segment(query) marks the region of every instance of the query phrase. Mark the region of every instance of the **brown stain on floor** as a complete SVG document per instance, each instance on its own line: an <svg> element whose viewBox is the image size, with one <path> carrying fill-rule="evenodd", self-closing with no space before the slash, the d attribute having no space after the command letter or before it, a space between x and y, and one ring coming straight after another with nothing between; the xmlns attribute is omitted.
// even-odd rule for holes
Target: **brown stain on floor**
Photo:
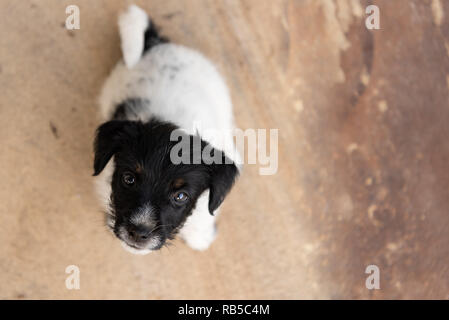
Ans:
<svg viewBox="0 0 449 320"><path fill-rule="evenodd" d="M97 96L105 78L120 57L116 14L125 7L120 1L77 1L81 11L81 29L68 32L61 27L68 1L1 2L0 11L4 12L0 40L0 133L2 143L0 178L5 187L0 190L0 298L25 299L48 298L228 299L257 298L449 298L449 248L449 167L448 87L449 61L446 45L449 41L448 6L444 1L372 1L381 11L381 30L369 31L364 27L363 12L369 1L185 1L165 0L139 3L171 39L199 50L215 61L227 80L235 106L235 117L240 128L279 128L279 170L274 176L259 176L258 167L249 164L225 203L219 219L217 240L207 252L194 252L179 240L163 250L143 257L127 254L107 230L92 187L92 143L96 126ZM365 268L372 263L380 266L381 290L367 291ZM81 290L65 289L65 267L74 264L80 268Z"/></svg>

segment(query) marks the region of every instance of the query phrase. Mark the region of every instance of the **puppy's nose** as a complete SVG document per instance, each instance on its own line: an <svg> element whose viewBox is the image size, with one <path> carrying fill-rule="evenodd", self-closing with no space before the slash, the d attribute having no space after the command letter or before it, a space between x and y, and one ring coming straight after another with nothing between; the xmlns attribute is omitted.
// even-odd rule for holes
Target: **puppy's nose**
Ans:
<svg viewBox="0 0 449 320"><path fill-rule="evenodd" d="M128 233L131 238L135 241L137 242L141 242L146 240L149 239L150 234L152 229L146 226L145 226L139 225L141 226L130 226L128 229Z"/></svg>

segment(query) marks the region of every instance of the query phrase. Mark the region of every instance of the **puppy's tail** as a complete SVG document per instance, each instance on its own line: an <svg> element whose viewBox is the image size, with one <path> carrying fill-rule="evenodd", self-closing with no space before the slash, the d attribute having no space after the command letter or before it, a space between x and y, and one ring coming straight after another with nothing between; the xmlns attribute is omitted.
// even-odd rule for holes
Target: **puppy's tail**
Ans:
<svg viewBox="0 0 449 320"><path fill-rule="evenodd" d="M134 5L130 5L127 10L120 15L118 21L121 40L121 47L124 60L127 67L131 68L138 63L144 53L156 45L162 43L169 42L166 38L160 36L157 28L151 21L145 11Z"/></svg>

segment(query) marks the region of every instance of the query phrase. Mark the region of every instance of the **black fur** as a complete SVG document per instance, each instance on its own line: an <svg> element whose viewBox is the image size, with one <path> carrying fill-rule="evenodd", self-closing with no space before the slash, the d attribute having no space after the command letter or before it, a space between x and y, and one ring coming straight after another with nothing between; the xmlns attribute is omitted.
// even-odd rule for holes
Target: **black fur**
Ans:
<svg viewBox="0 0 449 320"><path fill-rule="evenodd" d="M150 101L145 99L137 98L130 98L125 100L117 106L112 119L115 120L124 120L137 118L143 109L147 107L150 103Z"/></svg>
<svg viewBox="0 0 449 320"><path fill-rule="evenodd" d="M170 158L171 149L180 141L170 141L170 135L177 127L173 124L153 119L146 123L124 120L112 120L103 124L98 128L95 143L94 175L99 175L113 155L115 167L111 184L112 188L111 203L112 212L115 216L114 232L120 238L120 227L129 230L133 227L130 222L131 216L145 204L150 203L154 210L156 225L152 234L158 236L161 240L157 249L161 247L167 239L172 239L195 207L196 201L203 191L210 188L209 209L211 214L217 209L232 186L238 173L236 166L222 154L223 164L207 164L202 160L196 164L173 164ZM192 161L194 145L200 145L202 151L208 144L197 136L186 136L192 142L189 157ZM173 195L181 190L189 195L187 202L180 205L173 201ZM130 187L123 182L123 175L130 172L135 176L135 185ZM221 152L212 148L212 152Z"/></svg>
<svg viewBox="0 0 449 320"><path fill-rule="evenodd" d="M167 37L161 36L159 32L159 28L150 20L149 19L148 25L149 25L145 32L144 37L144 47L143 54L148 51L153 47L159 44L166 43L170 41Z"/></svg>
<svg viewBox="0 0 449 320"><path fill-rule="evenodd" d="M227 164L226 165L224 161L223 164L210 164L210 181L209 185L210 189L209 198L209 209L210 215L220 206L228 192L229 192L238 174L238 168L233 164Z"/></svg>

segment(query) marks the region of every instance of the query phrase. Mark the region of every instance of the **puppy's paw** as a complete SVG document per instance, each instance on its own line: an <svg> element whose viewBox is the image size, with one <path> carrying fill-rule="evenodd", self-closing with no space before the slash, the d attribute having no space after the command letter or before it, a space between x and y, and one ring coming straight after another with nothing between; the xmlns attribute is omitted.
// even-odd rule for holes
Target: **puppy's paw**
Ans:
<svg viewBox="0 0 449 320"><path fill-rule="evenodd" d="M215 239L217 234L216 229L215 227L212 227L205 230L194 232L188 232L190 233L184 235L183 238L185 242L186 242L188 246L195 250L202 251L203 251L209 248L212 243Z"/></svg>

